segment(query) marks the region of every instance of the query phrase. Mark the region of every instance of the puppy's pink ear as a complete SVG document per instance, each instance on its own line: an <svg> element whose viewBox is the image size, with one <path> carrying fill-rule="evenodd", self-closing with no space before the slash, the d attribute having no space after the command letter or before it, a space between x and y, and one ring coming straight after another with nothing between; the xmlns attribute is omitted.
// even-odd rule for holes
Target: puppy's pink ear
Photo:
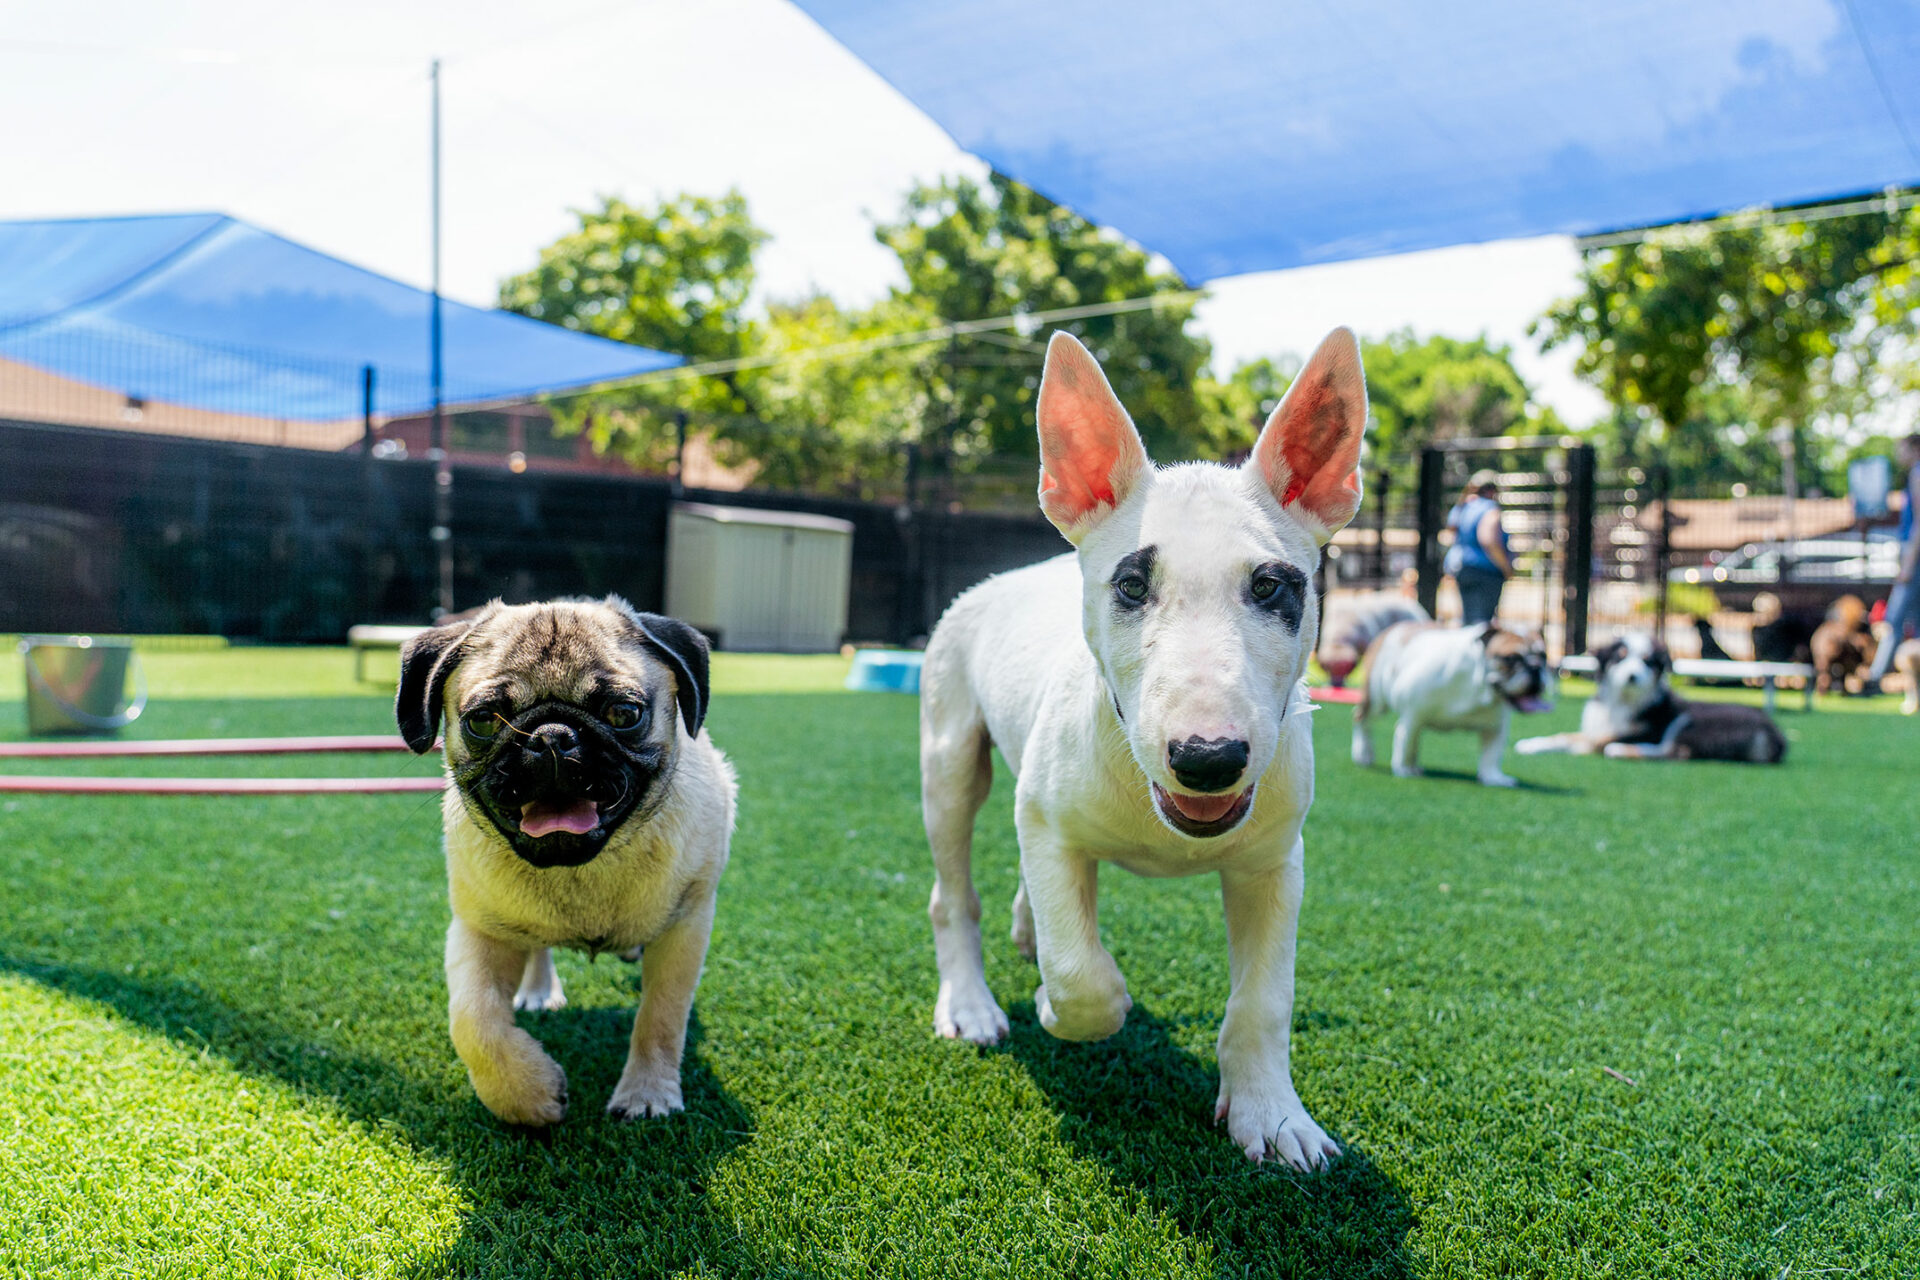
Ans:
<svg viewBox="0 0 1920 1280"><path fill-rule="evenodd" d="M1322 545L1355 516L1363 491L1358 466L1368 410L1359 348L1353 332L1342 326L1326 336L1266 423L1246 466L1257 473L1283 507L1301 518Z"/></svg>
<svg viewBox="0 0 1920 1280"><path fill-rule="evenodd" d="M1146 474L1149 460L1136 430L1093 356L1072 335L1056 331L1050 340L1036 409L1042 467L1038 501L1049 520L1076 546L1083 535L1122 502Z"/></svg>

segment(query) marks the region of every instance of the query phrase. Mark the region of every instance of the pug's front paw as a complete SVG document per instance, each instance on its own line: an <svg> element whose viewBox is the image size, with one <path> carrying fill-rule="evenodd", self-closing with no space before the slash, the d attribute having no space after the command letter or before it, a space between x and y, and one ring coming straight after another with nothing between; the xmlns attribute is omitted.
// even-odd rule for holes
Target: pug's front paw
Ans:
<svg viewBox="0 0 1920 1280"><path fill-rule="evenodd" d="M630 1062L606 1107L608 1115L618 1121L663 1117L685 1109L678 1068L661 1068Z"/></svg>
<svg viewBox="0 0 1920 1280"><path fill-rule="evenodd" d="M489 1111L505 1123L530 1127L544 1127L559 1123L567 1111L568 1099L566 1076L561 1066L545 1053L531 1036L519 1031L517 1041L509 1041L510 1047L483 1065L469 1064L469 1077L476 1094Z"/></svg>

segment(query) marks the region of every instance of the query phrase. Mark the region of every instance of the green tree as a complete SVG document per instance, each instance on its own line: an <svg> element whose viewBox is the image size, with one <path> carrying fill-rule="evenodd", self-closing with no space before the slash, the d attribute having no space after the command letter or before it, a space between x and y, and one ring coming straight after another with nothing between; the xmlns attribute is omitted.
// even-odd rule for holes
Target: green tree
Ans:
<svg viewBox="0 0 1920 1280"><path fill-rule="evenodd" d="M1634 244L1596 250L1584 260L1579 293L1553 306L1534 326L1544 349L1578 344L1577 369L1597 385L1619 411L1608 431L1613 452L1630 461L1668 460L1678 483L1778 482L1778 454L1751 442L1782 422L1796 429L1802 477L1818 477L1835 451L1810 437L1808 427L1845 421L1870 408L1885 381L1910 378L1899 340L1913 333L1920 210L1756 226L1672 228Z"/></svg>
<svg viewBox="0 0 1920 1280"><path fill-rule="evenodd" d="M908 283L895 298L950 322L1187 292L1184 282L1125 240L996 172L984 187L962 177L918 188L908 195L898 219L876 227L876 237L897 254ZM1033 412L1045 350L1037 333L975 335L921 351L926 408L918 442L931 470L976 468L988 460L1029 462L1038 457ZM1151 453L1166 458L1193 456L1212 436L1196 392L1210 351L1205 341L1187 332L1194 300L1182 299L1149 309L1077 320L1058 325L1083 340L1101 362L1118 394L1134 415Z"/></svg>
<svg viewBox="0 0 1920 1280"><path fill-rule="evenodd" d="M747 310L755 279L754 254L769 236L752 221L744 198L736 189L717 199L683 193L648 208L605 197L598 209L575 211L580 226L543 249L535 269L504 281L500 289L501 308L582 332L679 354L694 362L736 359L753 350L759 338ZM663 466L672 455L678 411L702 415L726 449L726 428L751 410L740 379L730 376L659 381L623 390L560 398L553 406L562 429L590 430L598 448L611 448L644 466Z"/></svg>
<svg viewBox="0 0 1920 1280"><path fill-rule="evenodd" d="M1513 365L1511 347L1492 345L1484 335L1469 340L1436 335L1421 339L1407 328L1361 345L1374 424L1371 434L1373 457L1381 461L1405 461L1426 445L1455 439L1555 432L1563 428L1551 410L1534 404L1528 387Z"/></svg>
<svg viewBox="0 0 1920 1280"><path fill-rule="evenodd" d="M1224 382L1203 375L1198 389L1205 443L1198 451L1202 456L1224 459L1249 453L1262 427L1302 366L1302 360L1289 352L1272 358L1264 357L1240 363Z"/></svg>
<svg viewBox="0 0 1920 1280"><path fill-rule="evenodd" d="M736 421L726 435L739 456L756 464L756 482L775 488L831 489L858 497L894 492L905 468L903 445L928 412L927 393L920 354L914 347L888 345L900 337L933 328L938 322L920 299L891 297L870 308L845 310L823 294L795 301L771 304L757 336L756 354L770 359L766 366L743 373L740 382L753 413Z"/></svg>

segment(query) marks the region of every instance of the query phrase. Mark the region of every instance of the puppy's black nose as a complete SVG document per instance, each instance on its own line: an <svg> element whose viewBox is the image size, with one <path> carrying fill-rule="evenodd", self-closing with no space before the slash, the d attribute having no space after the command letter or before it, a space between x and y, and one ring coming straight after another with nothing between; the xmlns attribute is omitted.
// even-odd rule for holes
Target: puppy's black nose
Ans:
<svg viewBox="0 0 1920 1280"><path fill-rule="evenodd" d="M1250 755L1249 745L1246 741L1226 738L1202 739L1195 735L1182 742L1168 741L1168 764L1181 786L1200 792L1219 792L1231 789L1245 771Z"/></svg>

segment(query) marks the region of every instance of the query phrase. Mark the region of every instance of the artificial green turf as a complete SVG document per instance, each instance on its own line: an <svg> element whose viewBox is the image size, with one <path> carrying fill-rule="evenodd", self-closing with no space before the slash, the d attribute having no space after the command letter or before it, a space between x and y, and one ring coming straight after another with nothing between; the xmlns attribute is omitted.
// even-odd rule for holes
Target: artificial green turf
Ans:
<svg viewBox="0 0 1920 1280"><path fill-rule="evenodd" d="M1784 717L1793 752L1782 769L1512 758L1528 789L1494 793L1471 784L1472 742L1429 736L1430 779L1401 782L1346 762L1347 710L1319 712L1319 798L1308 828L1308 896L1301 933L1294 1069L1304 1097L1350 1154L1320 1178L1251 1167L1210 1124L1227 957L1213 882L1104 877L1102 923L1137 1001L1125 1032L1100 1046L1053 1043L1033 1020L1034 973L1004 937L1016 859L1005 776L982 818L977 865L989 919L988 972L1015 1025L1009 1044L988 1052L936 1040L911 698L776 691L785 663L725 658L710 725L742 774L741 821L693 1030L685 1116L620 1127L599 1115L624 1055L636 973L613 959L562 958L572 1006L523 1019L569 1069L575 1113L545 1140L505 1131L474 1101L446 1039L439 953L446 912L435 805L426 797L0 799L0 1275L530 1275L1777 1276L1827 1269L1910 1276L1920 1255L1920 1123L1913 968L1920 724L1862 704ZM157 672L142 735L376 731L389 725L384 691L341 674L344 651L237 650ZM141 772L430 770L401 757L144 763ZM806 661L785 668L805 688L830 687L842 668ZM18 703L0 705L0 735L20 736ZM1569 726L1574 701L1529 730Z"/></svg>
<svg viewBox="0 0 1920 1280"><path fill-rule="evenodd" d="M357 675L354 651L347 647L223 647L210 638L184 637L151 648L135 644L153 694L160 704L181 699L391 697L398 669L398 650L368 650ZM797 692L838 692L852 661L838 655L772 655L723 653L715 656L713 676L714 693ZM0 635L0 703L23 699L26 682L24 664L13 656L19 637Z"/></svg>

